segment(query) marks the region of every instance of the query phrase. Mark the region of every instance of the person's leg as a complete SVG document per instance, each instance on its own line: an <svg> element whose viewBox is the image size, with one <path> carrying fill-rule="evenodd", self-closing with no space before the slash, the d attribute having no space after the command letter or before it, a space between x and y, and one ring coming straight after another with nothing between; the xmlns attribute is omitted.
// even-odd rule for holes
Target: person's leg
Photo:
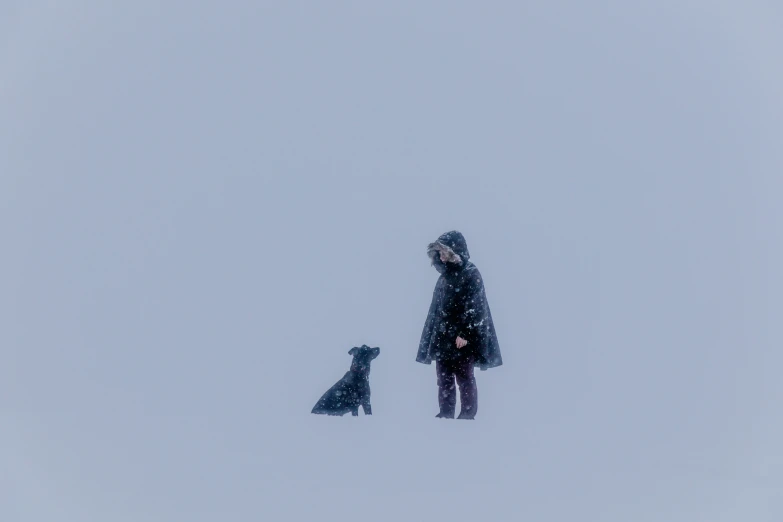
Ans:
<svg viewBox="0 0 783 522"><path fill-rule="evenodd" d="M478 407L477 386L474 373L474 361L471 357L460 361L455 367L455 371L456 381L459 387L460 392L461 410L460 414L458 418L463 419L473 419L477 413Z"/></svg>
<svg viewBox="0 0 783 522"><path fill-rule="evenodd" d="M451 365L443 361L437 360L436 365L439 405L440 411L437 417L446 418L454 418L456 405L456 400L455 377L454 370Z"/></svg>

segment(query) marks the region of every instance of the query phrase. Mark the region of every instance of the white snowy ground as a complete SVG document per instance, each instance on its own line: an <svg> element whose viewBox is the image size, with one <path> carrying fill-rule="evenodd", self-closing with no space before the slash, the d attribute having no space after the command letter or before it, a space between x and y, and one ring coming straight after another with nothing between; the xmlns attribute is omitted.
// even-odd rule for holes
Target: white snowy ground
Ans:
<svg viewBox="0 0 783 522"><path fill-rule="evenodd" d="M699 430L700 411L675 423L662 410L673 406L672 397L635 404L633 388L608 396L563 393L558 382L547 382L513 366L480 375L481 413L477 422L435 420L433 370L386 353L377 359L373 377L375 416L331 418L308 414L309 408L342 368L335 362L300 389L276 379L281 389L269 389L256 401L250 383L232 382L218 395L248 394L231 405L193 405L191 411L165 413L163 402L149 395L129 410L88 410L74 416L40 412L14 416L2 431L2 520L17 522L52 520L102 521L329 520L343 521L472 520L731 522L742 520L773 522L781 511L779 455L756 450L777 448L777 441L754 439L753 434L764 434L764 422L738 430L736 418L727 417L708 430ZM411 367L404 376L394 375L406 364ZM190 393L180 389L172 393L184 399ZM647 408L652 408L656 421L646 419ZM213 381L205 373L203 384L208 389ZM191 398L208 402L203 392ZM410 389L396 389L403 381Z"/></svg>

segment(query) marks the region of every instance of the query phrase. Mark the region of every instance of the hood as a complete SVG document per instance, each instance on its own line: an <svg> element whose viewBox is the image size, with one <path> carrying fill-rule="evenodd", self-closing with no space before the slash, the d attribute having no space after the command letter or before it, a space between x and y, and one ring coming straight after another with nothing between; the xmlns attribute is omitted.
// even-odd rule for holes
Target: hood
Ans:
<svg viewBox="0 0 783 522"><path fill-rule="evenodd" d="M465 238L459 231L450 231L440 236L437 241L428 245L427 253L434 264L439 262L439 256L440 252L445 252L447 256L447 262L460 266L465 266L469 260L470 256Z"/></svg>

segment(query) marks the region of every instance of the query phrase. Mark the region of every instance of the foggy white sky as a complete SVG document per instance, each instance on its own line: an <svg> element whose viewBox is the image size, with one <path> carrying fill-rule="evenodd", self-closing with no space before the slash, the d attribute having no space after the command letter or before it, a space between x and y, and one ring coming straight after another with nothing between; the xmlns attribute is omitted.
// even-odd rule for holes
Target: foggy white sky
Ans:
<svg viewBox="0 0 783 522"><path fill-rule="evenodd" d="M783 385L780 381L783 293L783 179L783 7L764 1L558 2L392 2L125 2L0 1L0 477L0 520L11 522L321 520L506 520L626 522L778 522L783 519ZM434 368L413 362L437 274L424 255L427 243L454 227L462 231L484 279L506 364L478 375L480 412L475 423L438 422ZM382 348L371 375L374 417L332 419L309 415L313 403L349 368L348 348L364 343Z"/></svg>

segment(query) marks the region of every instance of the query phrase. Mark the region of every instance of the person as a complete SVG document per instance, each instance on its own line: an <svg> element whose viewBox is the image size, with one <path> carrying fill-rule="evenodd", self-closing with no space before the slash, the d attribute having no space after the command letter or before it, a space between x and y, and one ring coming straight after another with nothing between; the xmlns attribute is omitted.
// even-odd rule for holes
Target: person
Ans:
<svg viewBox="0 0 783 522"><path fill-rule="evenodd" d="M461 404L459 419L474 419L479 409L474 367L484 370L502 365L502 358L481 275L477 267L471 262L466 240L459 231L451 231L440 236L437 241L428 246L427 253L440 275L435 288L432 301L422 334L416 361L425 364L435 361L439 394L439 418L454 418L456 406L456 392L455 381L459 388Z"/></svg>

